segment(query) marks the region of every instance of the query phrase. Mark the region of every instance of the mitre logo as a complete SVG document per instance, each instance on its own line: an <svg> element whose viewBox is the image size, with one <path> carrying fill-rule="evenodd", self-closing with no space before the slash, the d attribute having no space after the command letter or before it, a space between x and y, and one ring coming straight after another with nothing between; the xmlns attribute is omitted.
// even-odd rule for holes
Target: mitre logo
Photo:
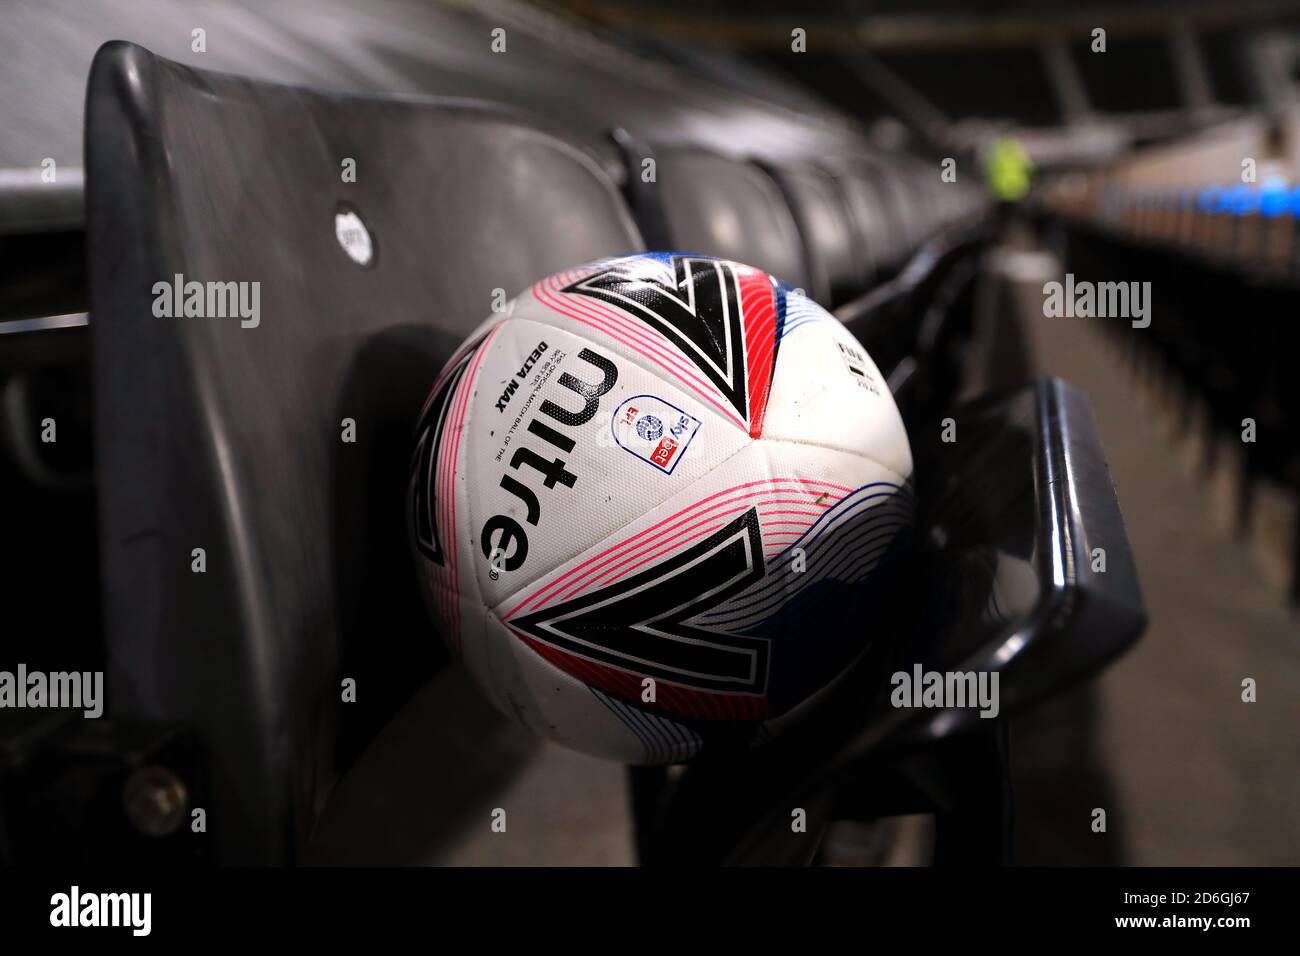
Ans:
<svg viewBox="0 0 1300 956"><path fill-rule="evenodd" d="M543 489L552 490L559 484L572 489L578 476L569 470L565 459L554 455L556 450L568 456L575 450L576 440L555 425L575 429L589 422L598 412L600 398L614 387L620 373L613 361L585 346L575 356L590 368L581 369L582 378L567 370L558 377L558 387L574 393L581 400L576 411L549 397L542 401L538 414L529 421L526 431L542 442L540 452L526 445L516 448L510 460L510 467L523 475L522 466L528 466L541 476ZM480 535L481 548L490 565L489 575L495 580L501 572L515 571L524 564L528 553L528 538L524 527L511 515L495 514L486 521ZM537 527L541 517L541 503L535 490L510 472L501 477L499 485L523 504L526 523ZM573 398L564 399L557 392L556 397L571 406Z"/></svg>
<svg viewBox="0 0 1300 956"><path fill-rule="evenodd" d="M750 416L744 330L739 282L732 264L708 257L674 256L662 277L645 270L643 262L633 263L619 262L564 287L563 292L602 300L645 322L674 344L714 385L745 420Z"/></svg>
<svg viewBox="0 0 1300 956"><path fill-rule="evenodd" d="M639 572L579 596L509 620L512 626L537 641L582 658L698 690L754 694L766 694L770 657L770 640L746 634L735 634L694 622L699 616L726 604L727 600L763 579L765 571L761 528L757 509L751 507L706 538Z"/></svg>

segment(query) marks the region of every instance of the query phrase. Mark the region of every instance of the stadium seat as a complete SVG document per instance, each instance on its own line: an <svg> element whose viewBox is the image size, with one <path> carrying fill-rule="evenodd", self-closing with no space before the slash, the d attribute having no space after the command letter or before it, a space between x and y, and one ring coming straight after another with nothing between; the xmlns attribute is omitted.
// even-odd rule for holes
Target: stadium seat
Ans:
<svg viewBox="0 0 1300 956"><path fill-rule="evenodd" d="M902 253L901 247L892 231L887 199L882 192L883 184L862 170L844 162L836 162L828 166L842 197L854 234L854 245L859 257L858 272L870 280L887 277L891 267L896 266Z"/></svg>
<svg viewBox="0 0 1300 956"><path fill-rule="evenodd" d="M877 198L877 203L883 210L886 243L876 257L877 267L888 272L897 270L914 254L919 244L919 232L916 220L917 212L914 197L909 196L906 186L896 165L891 161L873 156L863 156L853 159L847 166L844 178L866 185Z"/></svg>
<svg viewBox="0 0 1300 956"><path fill-rule="evenodd" d="M905 262L920 247L926 237L924 201L915 186L910 167L910 161L905 157L869 155L861 161L879 181L886 195L893 214L893 225L903 250L902 257Z"/></svg>
<svg viewBox="0 0 1300 956"><path fill-rule="evenodd" d="M612 180L588 154L509 112L465 102L324 94L187 68L117 41L101 48L91 71L86 118L88 222L101 557L111 711L114 718L184 722L195 730L210 762L213 801L207 812L219 862L266 863L293 860L332 779L441 660L408 560L403 510L411 426L432 379L451 351L494 307L542 276L584 260L642 248L641 238ZM157 318L154 284L186 281L259 283L260 309L255 328L236 318ZM337 728L333 720L343 678L356 680L356 699ZM669 165L670 184L701 167ZM370 234L371 258L357 239L361 227Z"/></svg>
<svg viewBox="0 0 1300 956"><path fill-rule="evenodd" d="M770 172L780 186L792 211L803 242L810 293L814 299L829 308L844 302L866 290L872 271L863 268L865 256L857 247L858 240L843 195L830 175L815 166L805 164L769 168Z"/></svg>
<svg viewBox="0 0 1300 956"><path fill-rule="evenodd" d="M778 185L768 173L753 163L690 147L655 147L657 192L674 250L720 256L761 268L799 288L814 292L805 264L805 255L795 219Z"/></svg>

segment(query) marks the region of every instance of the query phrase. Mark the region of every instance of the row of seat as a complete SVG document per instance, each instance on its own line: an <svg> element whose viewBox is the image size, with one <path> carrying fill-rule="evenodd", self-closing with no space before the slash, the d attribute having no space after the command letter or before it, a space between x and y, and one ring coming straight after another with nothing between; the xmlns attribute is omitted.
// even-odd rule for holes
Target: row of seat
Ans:
<svg viewBox="0 0 1300 956"><path fill-rule="evenodd" d="M980 193L963 185L941 182L937 165L929 172L921 160L905 156L870 156L781 166L735 158L692 147L650 148L630 143L625 146L632 203L648 244L722 256L760 267L797 287L829 309L850 301L892 275L927 241L941 233L968 226L989 211ZM655 180L647 183L640 174L645 158L654 158ZM662 208L663 228L649 211L657 203Z"/></svg>
<svg viewBox="0 0 1300 956"><path fill-rule="evenodd" d="M629 178L629 200L648 245L717 255L758 266L802 289L841 318L866 347L889 380L909 428L927 423L954 393L960 366L960 345L969 331L978 250L992 231L991 202L977 189L941 180L937 168L913 157L871 155L786 165L744 160L694 148L654 149L658 176L650 185ZM631 146L623 134L628 171L638 170L650 149Z"/></svg>
<svg viewBox="0 0 1300 956"><path fill-rule="evenodd" d="M851 161L775 167L678 144L641 144L623 130L611 139L621 153L622 184L598 154L556 137L528 118L475 102L361 97L308 91L184 68L127 43L103 47L92 70L87 101L87 209L104 626L111 698L117 718L180 720L199 737L211 763L212 801L228 824L216 837L219 859L269 862L292 858L321 795L442 659L409 571L403 510L412 416L437 368L488 312L494 289L515 290L582 261L662 245L749 262L803 287L827 306L861 297L890 274L900 296L915 304L929 260L922 249L982 217L984 202L919 161L868 155ZM159 275L260 281L262 322L253 333L234 322L166 321L153 317L149 292ZM330 224L342 204L358 212L374 238L374 261L358 267L340 249ZM341 672L368 690L346 709L323 706ZM357 181L340 183L341 157L356 160ZM356 443L338 442L338 422L356 422ZM206 573L192 574L189 554L205 548ZM921 332L922 308L909 333Z"/></svg>
<svg viewBox="0 0 1300 956"><path fill-rule="evenodd" d="M1120 321L1104 325L1140 366L1171 382L1183 420L1192 421L1195 407L1207 411L1206 466L1214 465L1218 448L1240 449L1243 471L1239 477L1235 521L1242 531L1257 523L1257 502L1263 481L1282 488L1300 516L1300 386L1290 366L1300 347L1300 326L1293 317L1300 308L1300 287L1293 259L1300 213L1300 191L1275 180L1260 186L1209 187L1194 194L1172 188L1141 193L1112 187L1097 194L1093 203L1076 178L1075 184L1057 182L1045 191L1044 211L1063 231L1066 269L1082 281L1142 280L1150 283L1149 326L1139 331ZM1292 600L1300 603L1300 524L1297 520L1290 554L1270 559L1288 579Z"/></svg>
<svg viewBox="0 0 1300 956"><path fill-rule="evenodd" d="M1146 244L1171 246L1193 256L1247 272L1286 280L1300 276L1300 185L1294 185L1277 176L1260 183L1138 186L1116 182L1103 173L1076 173L1051 181L1041 192L1043 206L1055 215L1091 223L1101 229L1129 236Z"/></svg>

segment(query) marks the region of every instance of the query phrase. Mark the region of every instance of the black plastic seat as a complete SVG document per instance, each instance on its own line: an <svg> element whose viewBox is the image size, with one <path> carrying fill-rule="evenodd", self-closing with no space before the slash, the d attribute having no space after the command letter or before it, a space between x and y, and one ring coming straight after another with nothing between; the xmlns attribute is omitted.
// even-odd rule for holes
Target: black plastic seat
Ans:
<svg viewBox="0 0 1300 956"><path fill-rule="evenodd" d="M888 201L883 192L883 184L860 167L837 163L830 169L840 193L855 235L855 244L859 257L858 269L869 280L887 275L898 265L903 252L902 245L893 231Z"/></svg>
<svg viewBox="0 0 1300 956"><path fill-rule="evenodd" d="M418 596L407 548L403 507L412 426L426 392L444 360L495 303L554 271L597 257L642 249L641 238L612 181L592 157L509 112L466 102L331 95L186 68L118 41L100 49L90 76L87 112L87 191L100 534L111 716L181 722L194 729L211 763L209 826L219 862L268 863L294 859L330 782L444 658ZM255 328L235 318L159 318L153 286L178 276L203 282L259 282L260 316ZM371 262L354 262L336 238L336 214L356 214L374 243ZM340 704L342 679L356 680L356 703ZM355 424L355 443L342 441L345 418ZM355 160L355 183L341 175L348 159ZM201 547L207 568L193 571Z"/></svg>
<svg viewBox="0 0 1300 956"><path fill-rule="evenodd" d="M864 268L865 253L858 248L859 238L854 229L844 197L831 176L817 167L805 164L771 168L771 172L781 188L791 208L804 245L810 293L814 299L829 308L848 300L866 289L872 269Z"/></svg>
<svg viewBox="0 0 1300 956"><path fill-rule="evenodd" d="M658 147L654 150L659 201L672 245L676 250L720 256L760 268L780 279L814 294L797 225L780 187L765 170L752 163L699 149L684 147Z"/></svg>
<svg viewBox="0 0 1300 956"><path fill-rule="evenodd" d="M895 164L865 154L841 164L840 176L859 196L854 200L850 194L850 208L856 216L866 216L869 208L867 195L873 199L884 228L878 230L885 240L873 257L878 269L885 272L895 271L913 255L919 244L914 198L909 196L901 175ZM871 227L865 221L859 223L859 229L865 236Z"/></svg>

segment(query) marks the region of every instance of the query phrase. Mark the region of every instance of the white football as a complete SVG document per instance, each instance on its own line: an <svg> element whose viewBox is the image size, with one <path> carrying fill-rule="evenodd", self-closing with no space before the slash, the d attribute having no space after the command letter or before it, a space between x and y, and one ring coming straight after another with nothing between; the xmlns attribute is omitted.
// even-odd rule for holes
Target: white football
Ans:
<svg viewBox="0 0 1300 956"><path fill-rule="evenodd" d="M497 707L535 731L580 750L629 763L675 763L739 741L760 741L797 718L863 653L871 637L867 614L886 565L912 523L910 446L897 408L876 365L841 323L802 294L756 268L707 256L652 253L598 261L541 280L476 329L438 376L419 418L407 506L421 585L442 637Z"/></svg>

